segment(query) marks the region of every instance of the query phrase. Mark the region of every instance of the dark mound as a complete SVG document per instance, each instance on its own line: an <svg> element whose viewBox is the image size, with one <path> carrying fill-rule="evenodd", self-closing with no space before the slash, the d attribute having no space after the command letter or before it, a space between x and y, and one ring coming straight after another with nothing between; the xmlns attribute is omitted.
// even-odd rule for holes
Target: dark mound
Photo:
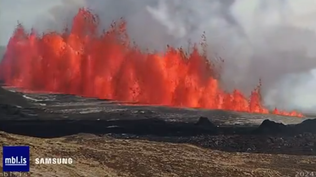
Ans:
<svg viewBox="0 0 316 177"><path fill-rule="evenodd" d="M212 128L216 129L216 126L206 117L200 117L196 124L194 124L201 127Z"/></svg>
<svg viewBox="0 0 316 177"><path fill-rule="evenodd" d="M290 133L290 127L285 125L281 123L277 123L273 121L269 120L264 120L258 128L253 131L253 133L258 134L286 134Z"/></svg>
<svg viewBox="0 0 316 177"><path fill-rule="evenodd" d="M300 132L309 132L316 133L316 119L309 119L304 121L300 124L295 125L295 128Z"/></svg>
<svg viewBox="0 0 316 177"><path fill-rule="evenodd" d="M23 94L16 92L11 92L7 90L3 89L5 88L0 87L0 104L4 104L14 106L19 106L24 108L31 107L31 105L23 96Z"/></svg>

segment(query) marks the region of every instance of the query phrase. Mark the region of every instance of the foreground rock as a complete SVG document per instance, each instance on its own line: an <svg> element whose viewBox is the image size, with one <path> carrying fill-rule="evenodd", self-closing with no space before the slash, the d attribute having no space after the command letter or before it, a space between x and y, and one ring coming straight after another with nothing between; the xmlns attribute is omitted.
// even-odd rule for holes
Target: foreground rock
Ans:
<svg viewBox="0 0 316 177"><path fill-rule="evenodd" d="M192 145L155 142L140 140L121 140L105 136L102 137L89 134L81 134L52 139L44 139L27 137L9 134L0 131L0 143L7 145L27 145L31 146L31 176L97 176L109 176L113 177L120 176L136 177L147 176L164 176L162 177L174 176L239 176L243 177L248 176L264 177L269 176L294 176L299 173L306 174L316 171L316 156L310 156L278 155L241 153L231 153L201 148ZM71 157L75 162L71 165L34 165L34 159L38 157Z"/></svg>

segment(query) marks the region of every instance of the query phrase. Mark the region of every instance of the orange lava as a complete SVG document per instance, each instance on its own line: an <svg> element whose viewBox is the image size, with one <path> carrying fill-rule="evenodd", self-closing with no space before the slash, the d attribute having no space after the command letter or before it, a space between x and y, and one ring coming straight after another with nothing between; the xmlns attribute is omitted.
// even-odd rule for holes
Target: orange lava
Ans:
<svg viewBox="0 0 316 177"><path fill-rule="evenodd" d="M72 28L61 33L46 33L42 35L36 35L35 32L26 33L20 24L8 43L7 50L0 66L0 75L7 85L33 90L75 94L85 96L112 99L121 101L136 102L142 104L160 105L201 108L219 109L257 113L270 113L267 109L262 106L260 96L260 85L252 91L249 100L238 90L228 93L222 90L219 85L219 81L216 76L218 64L212 60L208 60L204 54L193 47L191 53L186 53L181 49L176 49L168 46L167 53L141 52L136 46L131 44L127 34L124 20L114 23L108 31L104 31L101 35L96 32L99 26L99 22L97 16L84 9L80 9L73 20ZM286 112L275 109L272 113L300 117L304 116L294 111Z"/></svg>

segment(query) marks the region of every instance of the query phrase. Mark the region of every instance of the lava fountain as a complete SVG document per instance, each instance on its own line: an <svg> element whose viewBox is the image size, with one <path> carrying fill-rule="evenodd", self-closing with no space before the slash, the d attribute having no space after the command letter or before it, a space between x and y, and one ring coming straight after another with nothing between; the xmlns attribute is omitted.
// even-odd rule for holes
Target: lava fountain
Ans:
<svg viewBox="0 0 316 177"><path fill-rule="evenodd" d="M98 17L85 9L80 9L73 20L72 27L61 33L54 32L37 35L34 30L30 33L26 32L22 25L18 25L7 46L6 52L0 66L0 78L8 85L36 91L45 91L79 95L89 97L107 98L120 101L135 102L141 104L159 105L185 107L219 109L255 113L270 113L267 109L262 106L260 95L260 84L253 90L248 99L237 89L230 93L223 91L220 86L218 74L220 66L218 60L210 59L194 45L189 53L184 52L181 48L178 49L168 46L166 53L142 52L134 43L132 46L127 34L125 21L121 20L111 25L110 29L101 33L97 32L99 25ZM287 112L276 109L271 113L291 116L302 117L303 115L294 111Z"/></svg>

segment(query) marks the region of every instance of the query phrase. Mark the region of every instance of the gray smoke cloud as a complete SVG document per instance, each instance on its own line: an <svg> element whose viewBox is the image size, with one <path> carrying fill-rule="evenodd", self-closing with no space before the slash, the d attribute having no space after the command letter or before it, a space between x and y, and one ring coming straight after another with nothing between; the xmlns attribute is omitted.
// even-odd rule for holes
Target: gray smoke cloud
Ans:
<svg viewBox="0 0 316 177"><path fill-rule="evenodd" d="M314 91L316 87L316 65L316 24L314 20L316 13L316 2L308 0L207 0L192 1L188 0L128 0L124 1L110 0L64 0L60 5L52 8L46 16L36 18L33 26L41 31L52 30L61 30L66 24L70 24L72 18L80 7L87 7L100 16L102 27L106 28L112 21L122 17L127 21L129 34L140 46L155 50L163 50L167 44L187 47L189 39L193 42L199 42L204 31L207 37L210 54L215 53L225 59L225 63L222 76L225 87L229 89L238 88L248 93L253 89L261 77L263 85L262 89L265 105L272 108L276 107L287 110L295 109L312 114L316 113L316 95Z"/></svg>

